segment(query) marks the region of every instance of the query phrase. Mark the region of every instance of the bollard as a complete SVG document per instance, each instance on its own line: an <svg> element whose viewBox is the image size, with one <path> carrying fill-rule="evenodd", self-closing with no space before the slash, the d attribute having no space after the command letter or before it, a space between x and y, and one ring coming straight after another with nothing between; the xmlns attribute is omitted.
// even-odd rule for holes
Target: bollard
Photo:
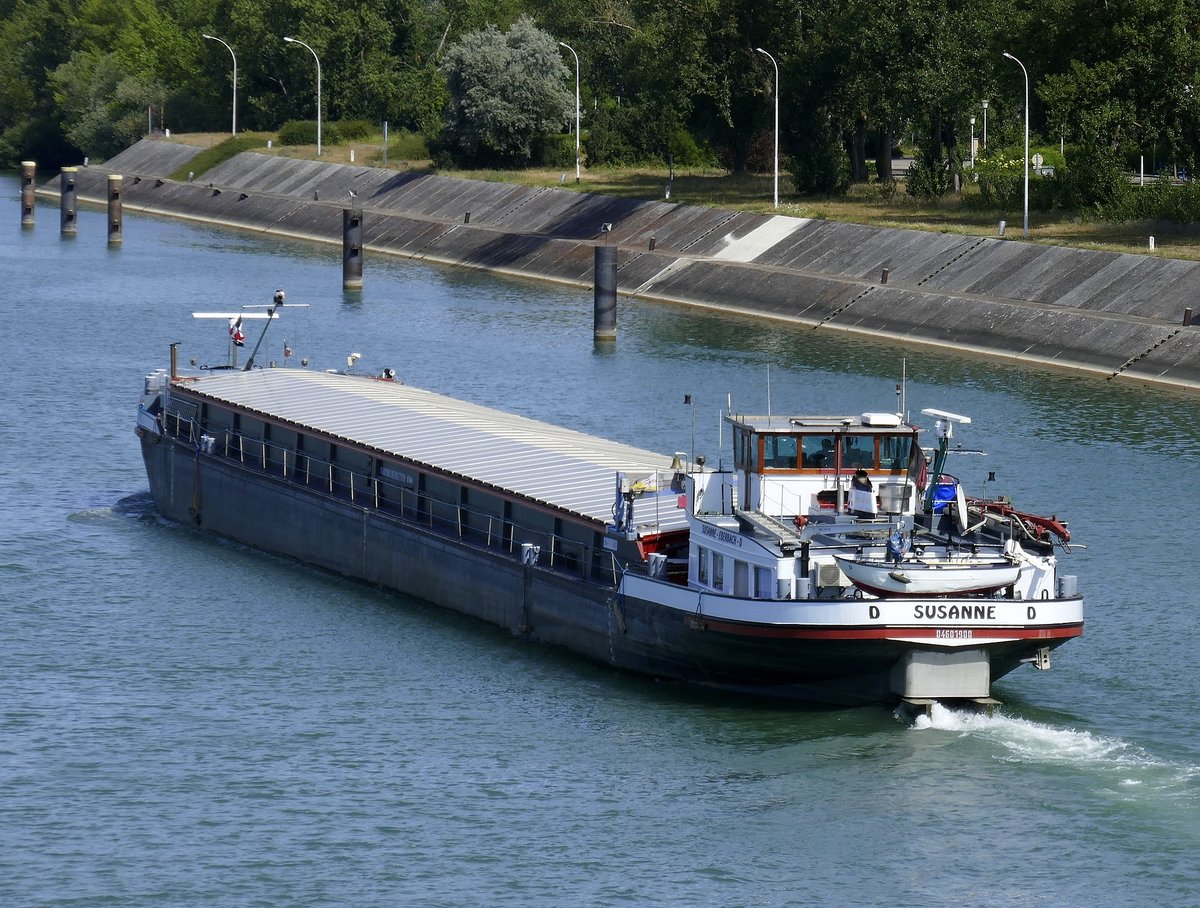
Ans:
<svg viewBox="0 0 1200 908"><path fill-rule="evenodd" d="M617 247L604 244L595 246L594 267L594 340L614 341L616 337L616 289Z"/></svg>
<svg viewBox="0 0 1200 908"><path fill-rule="evenodd" d="M1006 221L1001 219L998 226L998 236L1003 237L1005 233Z"/></svg>
<svg viewBox="0 0 1200 908"><path fill-rule="evenodd" d="M1148 247L1152 252L1155 248L1155 236L1149 236L1149 240Z"/></svg>
<svg viewBox="0 0 1200 908"><path fill-rule="evenodd" d="M122 202L123 176L115 174L108 176L108 246L122 245L123 241L123 209Z"/></svg>
<svg viewBox="0 0 1200 908"><path fill-rule="evenodd" d="M35 214L36 210L35 189L36 163L31 161L22 161L21 165L22 181L22 212L21 223L23 227L31 227L35 225Z"/></svg>
<svg viewBox="0 0 1200 908"><path fill-rule="evenodd" d="M363 261L362 232L363 214L362 209L343 209L343 290L361 290L363 286Z"/></svg>
<svg viewBox="0 0 1200 908"><path fill-rule="evenodd" d="M881 284L887 284L890 273L890 268L883 268L881 276Z"/></svg>
<svg viewBox="0 0 1200 908"><path fill-rule="evenodd" d="M1184 311L1182 326L1187 327L1191 326L1192 322L1193 311L1191 307L1187 307Z"/></svg>
<svg viewBox="0 0 1200 908"><path fill-rule="evenodd" d="M60 181L60 208L61 236L74 236L77 232L76 187L76 177L77 167L64 167L61 172Z"/></svg>

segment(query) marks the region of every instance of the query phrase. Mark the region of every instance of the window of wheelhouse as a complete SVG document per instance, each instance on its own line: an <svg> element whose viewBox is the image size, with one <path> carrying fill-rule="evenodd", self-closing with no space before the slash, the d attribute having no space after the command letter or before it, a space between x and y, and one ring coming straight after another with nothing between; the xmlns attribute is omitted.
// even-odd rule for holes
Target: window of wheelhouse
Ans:
<svg viewBox="0 0 1200 908"><path fill-rule="evenodd" d="M852 435L848 434L842 436L843 442L841 464L842 469L875 469L876 461L874 436Z"/></svg>
<svg viewBox="0 0 1200 908"><path fill-rule="evenodd" d="M743 426L736 426L734 430L734 448L735 468L755 472L759 472L760 454L760 437L751 430Z"/></svg>
<svg viewBox="0 0 1200 908"><path fill-rule="evenodd" d="M882 436L879 440L879 449L880 469L889 471L893 473L899 473L907 470L912 454L912 448L914 440L911 434L906 435Z"/></svg>
<svg viewBox="0 0 1200 908"><path fill-rule="evenodd" d="M875 470L877 465L876 435L839 433L834 434L804 435L802 443L802 462L804 467L810 469L832 470L840 466L843 471L861 468Z"/></svg>
<svg viewBox="0 0 1200 908"><path fill-rule="evenodd" d="M763 464L764 470L786 470L791 471L798 468L798 437L791 435L763 435Z"/></svg>
<svg viewBox="0 0 1200 908"><path fill-rule="evenodd" d="M833 434L821 435L807 435L802 436L802 464L806 468L832 469L835 465L835 452L836 438Z"/></svg>
<svg viewBox="0 0 1200 908"><path fill-rule="evenodd" d="M704 585L708 585L709 579L709 572L708 568L709 560L709 551L703 547L697 547L697 579L699 584Z"/></svg>

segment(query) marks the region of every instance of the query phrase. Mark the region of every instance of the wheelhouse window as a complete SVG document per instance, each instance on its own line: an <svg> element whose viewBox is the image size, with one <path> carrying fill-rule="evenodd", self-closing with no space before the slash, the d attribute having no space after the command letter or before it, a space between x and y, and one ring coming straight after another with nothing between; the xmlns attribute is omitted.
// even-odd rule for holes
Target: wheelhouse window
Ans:
<svg viewBox="0 0 1200 908"><path fill-rule="evenodd" d="M804 435L802 441L803 467L808 468L832 469L835 464L835 446L836 440L833 435Z"/></svg>
<svg viewBox="0 0 1200 908"><path fill-rule="evenodd" d="M709 562L709 553L707 549L703 547L697 547L697 579L700 584L704 585L708 585L709 579L708 560Z"/></svg>
<svg viewBox="0 0 1200 908"><path fill-rule="evenodd" d="M859 468L874 469L876 465L874 436L844 435L843 440L841 464L842 469L855 469Z"/></svg>
<svg viewBox="0 0 1200 908"><path fill-rule="evenodd" d="M895 473L903 472L908 468L912 452L913 439L912 435L902 435L898 436L884 436L880 438L880 468Z"/></svg>
<svg viewBox="0 0 1200 908"><path fill-rule="evenodd" d="M793 470L797 469L798 437L789 435L764 435L763 440L763 468L769 470Z"/></svg>
<svg viewBox="0 0 1200 908"><path fill-rule="evenodd" d="M719 590L724 590L724 568L725 556L715 552L712 555L712 587Z"/></svg>

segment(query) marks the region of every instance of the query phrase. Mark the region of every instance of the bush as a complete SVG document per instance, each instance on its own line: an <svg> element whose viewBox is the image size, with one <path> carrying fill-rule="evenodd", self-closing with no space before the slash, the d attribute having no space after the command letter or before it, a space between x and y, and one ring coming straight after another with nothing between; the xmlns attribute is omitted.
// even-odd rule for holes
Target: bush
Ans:
<svg viewBox="0 0 1200 908"><path fill-rule="evenodd" d="M930 201L935 201L942 198L951 190L952 184L951 172L947 162L939 156L931 154L926 149L920 149L908 169L906 176L906 186L908 195L915 198Z"/></svg>
<svg viewBox="0 0 1200 908"><path fill-rule="evenodd" d="M675 167L707 167L716 166L717 162L715 154L700 144L691 133L684 129L676 129L670 137L668 151L673 157Z"/></svg>
<svg viewBox="0 0 1200 908"><path fill-rule="evenodd" d="M773 130L760 130L752 136L747 150L746 169L749 173L764 174L773 173L775 161L775 134Z"/></svg>
<svg viewBox="0 0 1200 908"><path fill-rule="evenodd" d="M429 145L426 139L420 134L402 130L390 133L388 144L389 160L403 160L412 161L429 159L431 155Z"/></svg>
<svg viewBox="0 0 1200 908"><path fill-rule="evenodd" d="M626 111L632 108L618 108L605 106L595 111L590 119L588 135L586 141L586 155L589 162L596 166L628 166L639 162L640 158L629 137Z"/></svg>
<svg viewBox="0 0 1200 908"><path fill-rule="evenodd" d="M1070 165L1056 171L1053 181L1056 187L1056 204L1065 209L1091 213L1106 220L1124 220L1134 215L1133 189L1117 156L1112 151L1076 148L1069 151L1068 158Z"/></svg>
<svg viewBox="0 0 1200 908"><path fill-rule="evenodd" d="M279 131L279 141L281 145L292 146L317 144L317 125L315 120L289 121L282 126ZM342 140L342 136L336 123L322 123L322 142L329 144L339 144Z"/></svg>
<svg viewBox="0 0 1200 908"><path fill-rule="evenodd" d="M804 194L831 195L845 195L851 183L849 160L835 132L827 127L816 127L803 139L795 156L790 159L788 166L797 190Z"/></svg>
<svg viewBox="0 0 1200 908"><path fill-rule="evenodd" d="M266 139L254 136L241 135L232 137L197 154L191 160L168 177L173 180L186 180L190 171L197 177L214 167L240 153L266 146Z"/></svg>
<svg viewBox="0 0 1200 908"><path fill-rule="evenodd" d="M1200 222L1200 188L1193 182L1177 186L1172 183L1168 175L1162 174L1154 181L1143 186L1131 186L1130 194L1132 217L1140 219L1165 220L1180 223Z"/></svg>
<svg viewBox="0 0 1200 908"><path fill-rule="evenodd" d="M1023 190L1024 164L1023 149L1015 157L1009 149L998 149L986 157L977 158L974 170L974 176L980 190L980 199L983 207L1008 210L1023 206Z"/></svg>
<svg viewBox="0 0 1200 908"><path fill-rule="evenodd" d="M325 130L335 130L339 137L338 141L345 142L362 141L381 131L381 127L367 120L340 120L323 125Z"/></svg>
<svg viewBox="0 0 1200 908"><path fill-rule="evenodd" d="M566 167L573 168L575 163L575 133L566 134L556 134L537 137L533 142L531 163L535 166L558 169Z"/></svg>

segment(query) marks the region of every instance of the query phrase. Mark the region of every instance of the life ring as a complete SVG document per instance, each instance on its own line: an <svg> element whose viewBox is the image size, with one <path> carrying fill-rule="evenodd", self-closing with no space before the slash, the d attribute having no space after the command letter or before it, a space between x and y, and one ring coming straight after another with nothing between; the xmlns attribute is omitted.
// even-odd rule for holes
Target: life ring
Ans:
<svg viewBox="0 0 1200 908"><path fill-rule="evenodd" d="M803 529L809 522L809 517L806 515L797 515L793 518L793 522L797 529Z"/></svg>

